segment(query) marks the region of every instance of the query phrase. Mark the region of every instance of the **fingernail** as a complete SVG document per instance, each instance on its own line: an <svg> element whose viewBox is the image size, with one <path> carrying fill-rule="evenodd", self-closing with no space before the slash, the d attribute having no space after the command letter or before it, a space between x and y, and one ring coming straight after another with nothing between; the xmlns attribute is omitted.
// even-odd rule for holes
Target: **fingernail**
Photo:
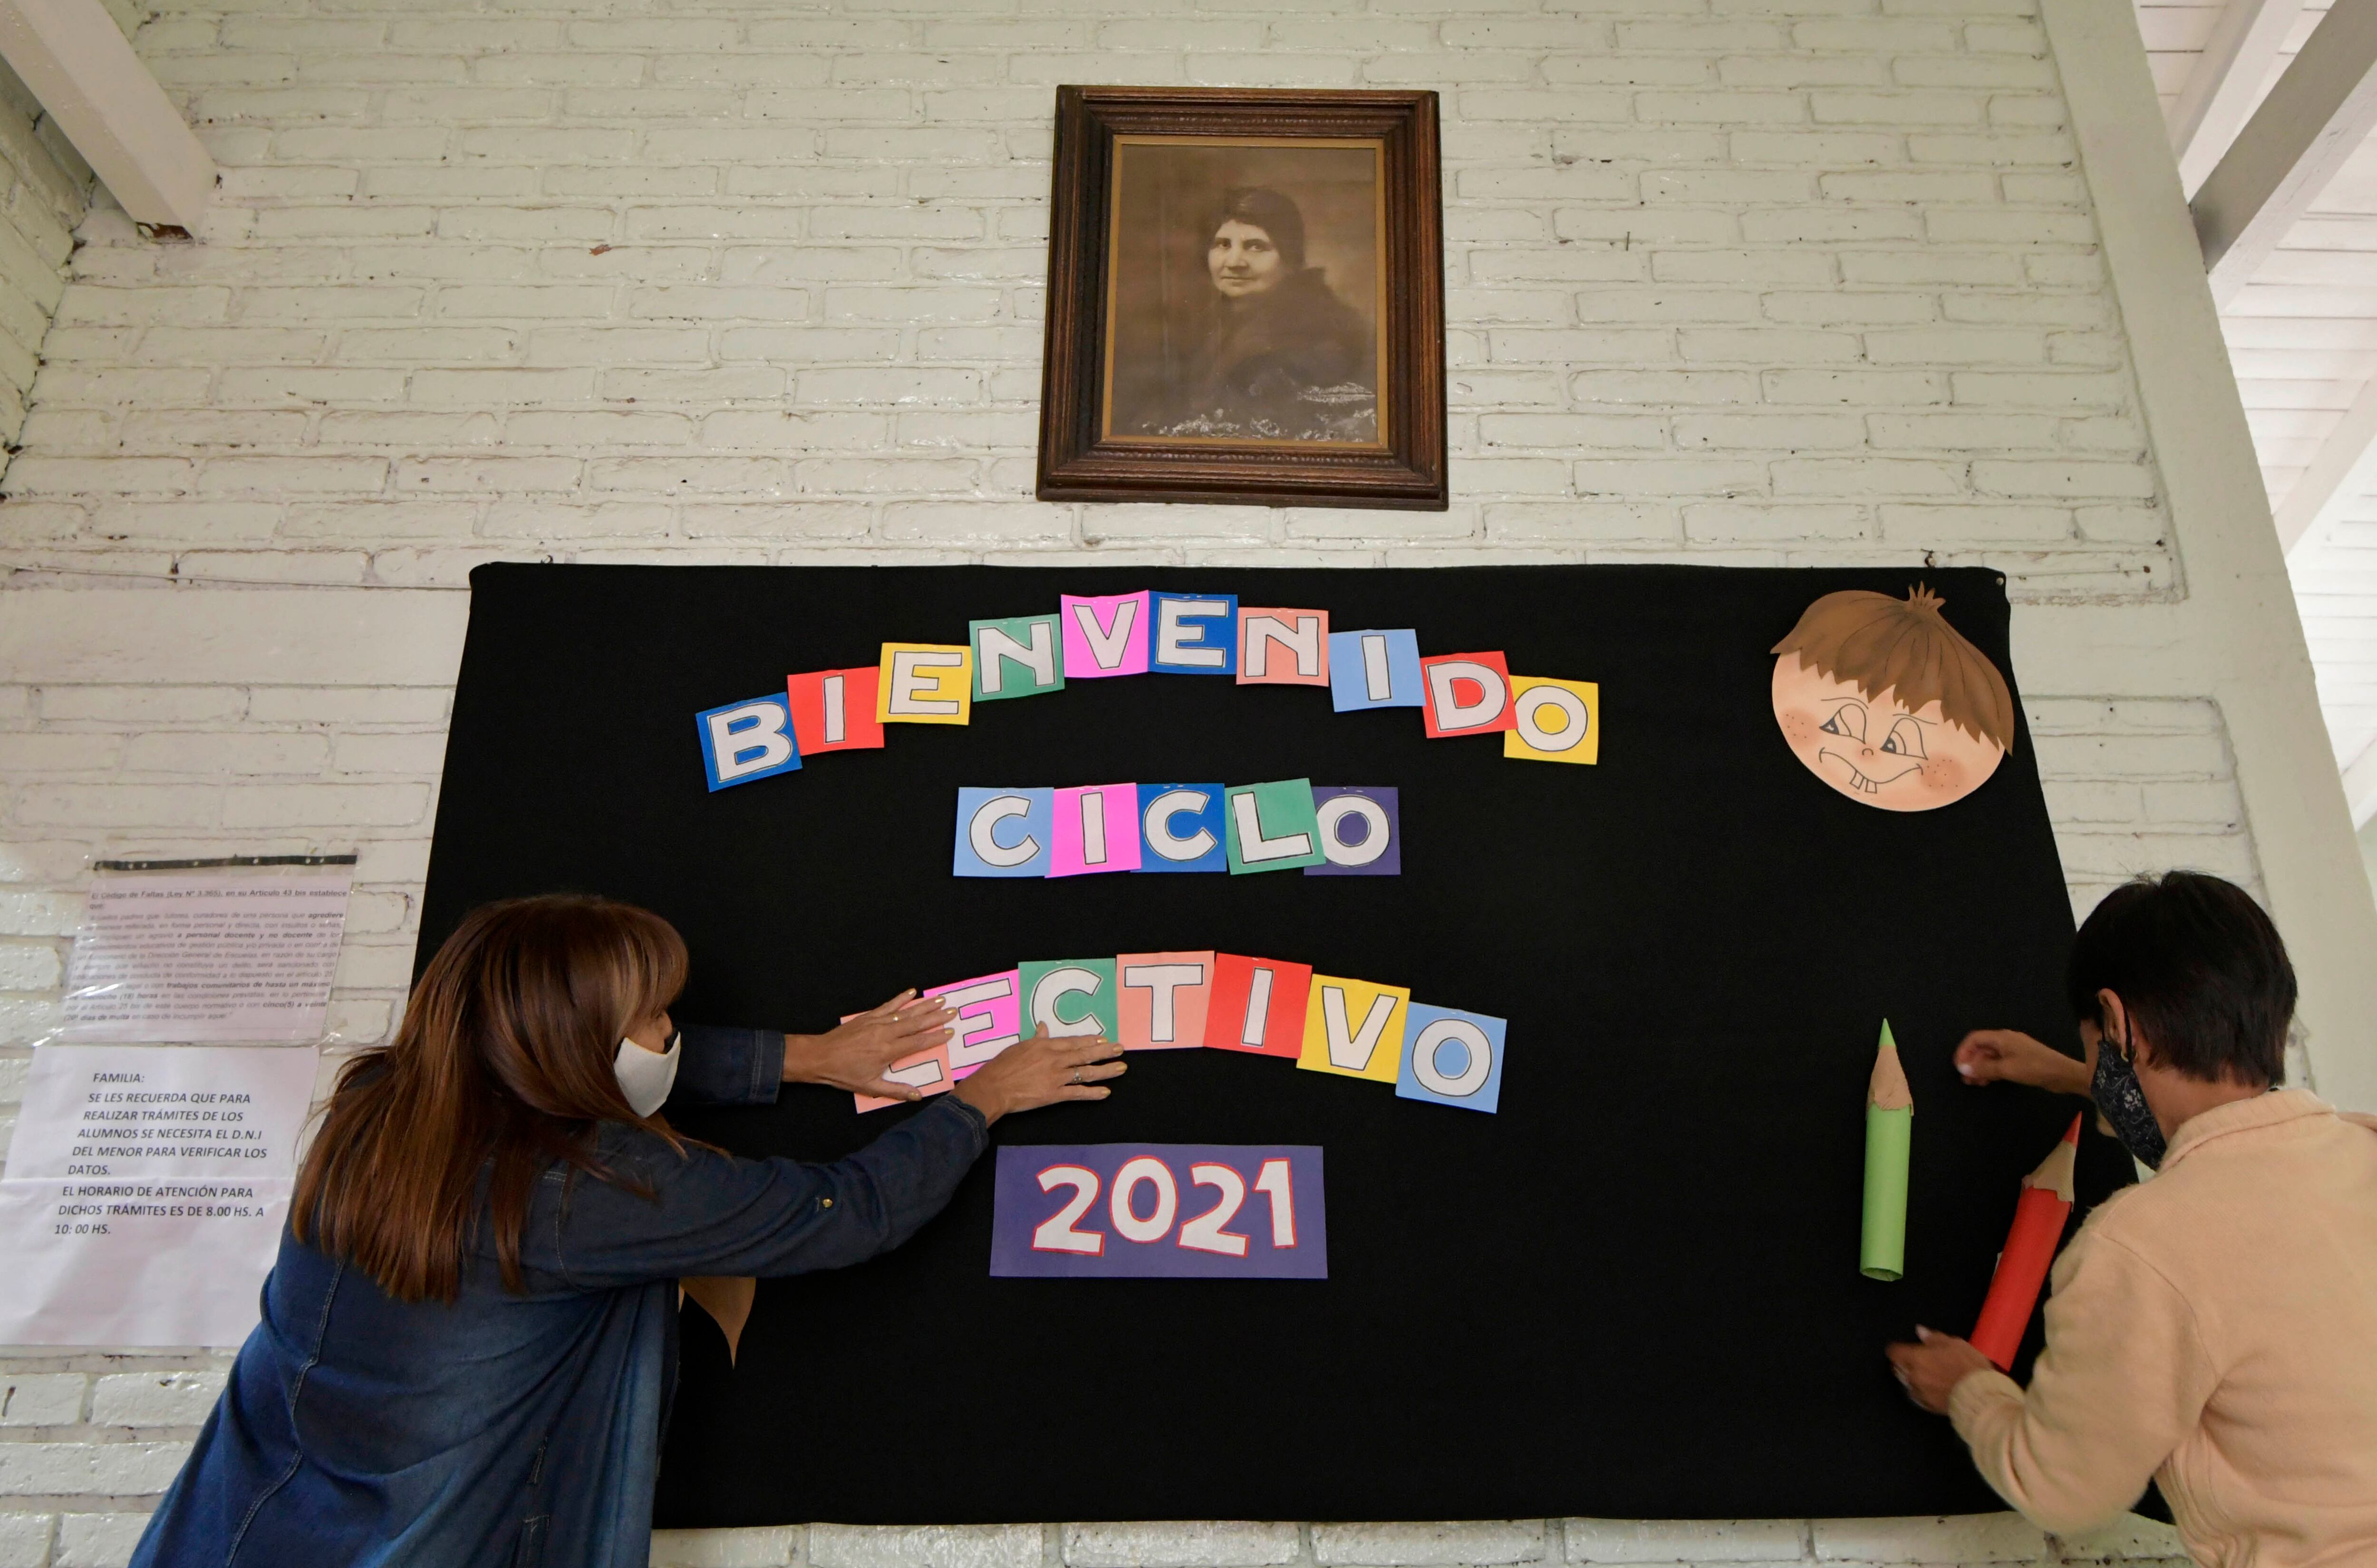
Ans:
<svg viewBox="0 0 2377 1568"><path fill-rule="evenodd" d="M1972 1069L1969 1064L1958 1063L1956 1067L1960 1075L1969 1078L1972 1074Z"/></svg>

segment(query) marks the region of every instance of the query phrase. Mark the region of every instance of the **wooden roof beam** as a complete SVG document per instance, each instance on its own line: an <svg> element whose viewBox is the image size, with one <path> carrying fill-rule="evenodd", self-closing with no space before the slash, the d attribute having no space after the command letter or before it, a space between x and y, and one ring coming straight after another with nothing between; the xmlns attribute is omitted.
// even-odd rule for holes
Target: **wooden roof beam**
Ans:
<svg viewBox="0 0 2377 1568"><path fill-rule="evenodd" d="M127 213L139 223L195 231L217 184L217 171L209 156L99 0L0 0L0 53Z"/></svg>
<svg viewBox="0 0 2377 1568"><path fill-rule="evenodd" d="M2302 0L2229 0L2167 117L2171 141L2185 193L2192 198L2244 126L2290 31L2303 8Z"/></svg>
<svg viewBox="0 0 2377 1568"><path fill-rule="evenodd" d="M2233 299L2349 157L2377 126L2377 0L2338 0L2204 181L2191 206L2215 302L2224 305Z"/></svg>
<svg viewBox="0 0 2377 1568"><path fill-rule="evenodd" d="M2323 538L2347 504L2369 490L2377 479L2377 379L2366 384L2273 512L2282 549L2291 557L2302 546Z"/></svg>

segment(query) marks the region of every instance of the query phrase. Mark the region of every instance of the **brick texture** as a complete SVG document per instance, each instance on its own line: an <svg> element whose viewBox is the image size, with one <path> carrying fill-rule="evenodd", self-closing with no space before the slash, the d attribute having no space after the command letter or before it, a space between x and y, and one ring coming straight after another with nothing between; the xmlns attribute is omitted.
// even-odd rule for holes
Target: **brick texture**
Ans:
<svg viewBox="0 0 2377 1568"><path fill-rule="evenodd" d="M75 233L89 208L93 182L90 171L13 71L0 64L0 439L13 444L22 428L44 338L60 309Z"/></svg>
<svg viewBox="0 0 2377 1568"><path fill-rule="evenodd" d="M0 565L207 581L448 584L496 554L637 560L689 543L716 559L849 560L926 544L943 557L1055 558L1118 544L1102 509L1031 501L1051 85L1061 80L1427 86L1444 95L1454 505L1448 516L1190 509L1162 521L1141 554L1177 561L1294 545L1344 563L1490 558L1990 561L2029 599L2169 594L2177 570L2045 39L2020 2L1667 0L1644 18L1517 0L1495 8L1314 0L1278 11L1103 0L1050 16L864 4L793 18L631 0L508 6L177 0L139 38L226 169L224 197L197 248L146 245L107 208L87 223L9 494Z"/></svg>
<svg viewBox="0 0 2377 1568"><path fill-rule="evenodd" d="M362 857L331 1022L341 1046L383 1039L401 1000L433 817L462 595L464 574L486 559L1396 566L1510 560L1991 564L2019 599L2105 604L2176 596L2180 573L2058 84L2030 0L827 0L805 9L692 0L162 0L135 42L214 152L224 184L198 245L147 244L102 194L85 216L79 168L1 78L0 435L23 426L0 518L0 1122L14 1115L30 1040L55 1021L61 964L95 855L356 850ZM1032 500L1053 87L1060 81L1431 87L1444 114L1452 508L1445 514L1157 506L1045 506ZM655 1563L875 1568L1475 1568L1523 1563L2148 1561L2179 1555L2169 1532L2136 1522L2072 1543L2001 1518L1881 1521L1084 1524L896 1531L824 1526L661 1535ZM0 1356L0 1568L120 1563L222 1381L223 1354ZM2075 909L2134 868L2190 863L2255 880L2223 722L2211 703L2096 700L2085 670L2022 670Z"/></svg>

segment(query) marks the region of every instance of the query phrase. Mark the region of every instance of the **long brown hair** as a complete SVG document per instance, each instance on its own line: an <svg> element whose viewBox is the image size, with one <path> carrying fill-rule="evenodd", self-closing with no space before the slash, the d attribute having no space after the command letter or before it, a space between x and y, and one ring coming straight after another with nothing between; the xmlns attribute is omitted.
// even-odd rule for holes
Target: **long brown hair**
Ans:
<svg viewBox="0 0 2377 1568"><path fill-rule="evenodd" d="M537 1179L557 1161L601 1180L611 1177L593 1156L595 1125L606 1119L639 1124L683 1146L663 1122L636 1116L617 1084L612 1060L625 1034L664 1011L683 987L687 965L683 939L661 917L631 905L584 896L551 895L493 904L472 911L437 951L413 990L393 1043L360 1056L344 1070L298 1178L291 1212L294 1236L356 1264L398 1300L453 1299L478 1222L478 1177L492 1163L490 1218L502 1280L508 1290L522 1290L519 1242Z"/></svg>

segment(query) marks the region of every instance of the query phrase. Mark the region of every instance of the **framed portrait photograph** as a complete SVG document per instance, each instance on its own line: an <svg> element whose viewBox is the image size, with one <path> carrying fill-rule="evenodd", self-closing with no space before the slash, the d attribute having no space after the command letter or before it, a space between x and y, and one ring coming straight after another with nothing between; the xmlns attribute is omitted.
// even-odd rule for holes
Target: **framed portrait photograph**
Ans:
<svg viewBox="0 0 2377 1568"><path fill-rule="evenodd" d="M1440 197L1435 93L1063 87L1058 90L1038 495L1045 500L1165 500L1443 509L1447 503Z"/></svg>

